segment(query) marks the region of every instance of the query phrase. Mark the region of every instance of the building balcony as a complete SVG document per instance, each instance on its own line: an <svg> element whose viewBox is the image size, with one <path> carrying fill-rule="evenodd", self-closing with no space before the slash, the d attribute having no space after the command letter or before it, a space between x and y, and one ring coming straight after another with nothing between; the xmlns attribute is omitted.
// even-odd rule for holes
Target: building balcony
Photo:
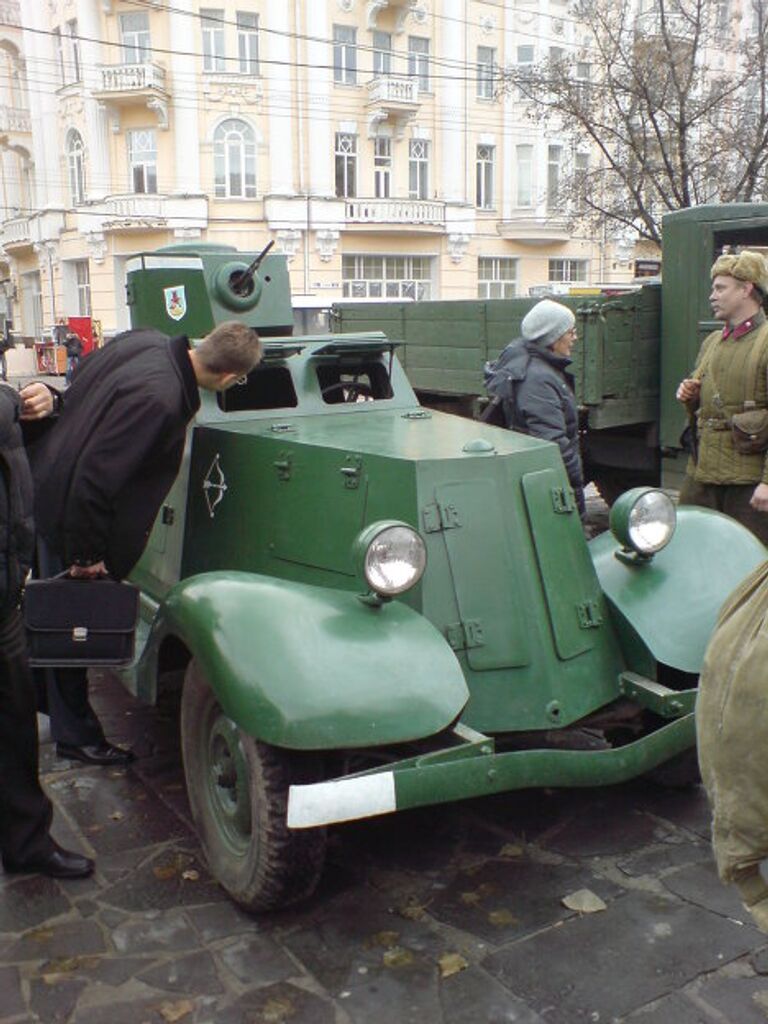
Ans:
<svg viewBox="0 0 768 1024"><path fill-rule="evenodd" d="M113 130L119 131L120 108L141 103L156 113L159 127L168 128L168 103L169 95L166 88L166 75L164 67L152 62L145 62L136 64L99 65L99 80L93 94L110 113L113 121Z"/></svg>
<svg viewBox="0 0 768 1024"><path fill-rule="evenodd" d="M563 214L553 214L549 216L538 216L532 213L528 215L521 214L500 222L498 226L498 231L502 238L530 245L545 245L553 243L563 243L569 241L572 234L568 218Z"/></svg>
<svg viewBox="0 0 768 1024"><path fill-rule="evenodd" d="M367 104L369 123L369 136L373 137L380 122L387 121L393 125L397 137L402 137L405 127L416 115L420 107L418 78L401 75L381 75L369 81Z"/></svg>
<svg viewBox="0 0 768 1024"><path fill-rule="evenodd" d="M129 193L111 195L96 203L89 205L78 218L78 231L92 233L131 233L161 229L169 229L180 235L186 232L199 232L208 225L208 202L206 196L187 196L179 197L148 194Z"/></svg>
<svg viewBox="0 0 768 1024"><path fill-rule="evenodd" d="M441 232L446 229L446 214L445 203L438 201L407 199L348 199L345 203L345 216L346 224L375 225L379 228L393 228L400 229L406 225L410 227L416 226Z"/></svg>
<svg viewBox="0 0 768 1024"><path fill-rule="evenodd" d="M377 20L380 13L388 9L396 12L396 21L395 30L398 34L404 31L405 21L409 14L414 14L418 24L423 22L425 16L421 13L420 0L368 0L366 7L368 28L372 30L377 28Z"/></svg>
<svg viewBox="0 0 768 1024"><path fill-rule="evenodd" d="M30 217L16 217L5 221L0 228L0 246L7 251L11 251L29 247L33 244Z"/></svg>
<svg viewBox="0 0 768 1024"><path fill-rule="evenodd" d="M0 25L19 27L21 26L20 3L16 0L0 0Z"/></svg>
<svg viewBox="0 0 768 1024"><path fill-rule="evenodd" d="M29 111L21 108L17 108L4 105L0 105L0 142L7 147L15 142L14 136L31 135L31 119ZM19 142L23 141L25 145L29 146L29 139L19 140Z"/></svg>

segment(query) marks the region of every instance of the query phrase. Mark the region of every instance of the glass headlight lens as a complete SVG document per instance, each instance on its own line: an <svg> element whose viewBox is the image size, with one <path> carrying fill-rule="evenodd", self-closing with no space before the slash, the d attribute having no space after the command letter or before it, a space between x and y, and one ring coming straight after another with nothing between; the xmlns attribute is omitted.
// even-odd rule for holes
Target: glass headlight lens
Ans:
<svg viewBox="0 0 768 1024"><path fill-rule="evenodd" d="M381 529L373 528L373 535L366 536L367 545L363 559L363 571L366 582L373 591L384 596L395 596L412 588L420 579L426 567L426 550L423 540L415 530L406 525L394 524L390 525L380 524Z"/></svg>
<svg viewBox="0 0 768 1024"><path fill-rule="evenodd" d="M625 494L615 503L611 512L611 529L618 541L626 548L630 548L642 555L651 555L663 549L670 541L674 533L676 525L676 510L672 499L663 491L650 488L636 488Z"/></svg>

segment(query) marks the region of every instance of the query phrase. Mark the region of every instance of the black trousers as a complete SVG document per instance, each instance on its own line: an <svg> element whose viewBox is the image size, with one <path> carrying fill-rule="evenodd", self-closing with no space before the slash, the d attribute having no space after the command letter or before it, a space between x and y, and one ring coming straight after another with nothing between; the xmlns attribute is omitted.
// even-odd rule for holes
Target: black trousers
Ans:
<svg viewBox="0 0 768 1024"><path fill-rule="evenodd" d="M35 689L27 661L26 640L20 613L15 610L0 615L0 851L4 859L20 863L46 857L54 847L49 832L52 816L52 805L40 786L38 774L38 743Z"/></svg>
<svg viewBox="0 0 768 1024"><path fill-rule="evenodd" d="M54 742L77 746L99 745L105 741L103 729L90 703L88 691L87 669L83 668L34 669L34 677L38 698L38 708L50 716L51 736ZM43 579L59 574L63 568L61 561L42 538L38 538L38 575Z"/></svg>

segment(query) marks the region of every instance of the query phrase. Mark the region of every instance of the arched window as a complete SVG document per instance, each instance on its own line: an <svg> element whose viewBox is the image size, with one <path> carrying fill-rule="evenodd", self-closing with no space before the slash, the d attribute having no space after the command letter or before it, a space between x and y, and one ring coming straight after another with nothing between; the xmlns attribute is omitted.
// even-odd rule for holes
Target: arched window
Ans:
<svg viewBox="0 0 768 1024"><path fill-rule="evenodd" d="M216 129L214 135L214 152L215 196L221 198L229 197L248 198L256 198L256 150L254 130L244 120L229 118L221 123Z"/></svg>
<svg viewBox="0 0 768 1024"><path fill-rule="evenodd" d="M73 205L82 204L85 200L85 153L82 138L78 131L71 129L66 136L66 151L68 167L69 183L71 200Z"/></svg>

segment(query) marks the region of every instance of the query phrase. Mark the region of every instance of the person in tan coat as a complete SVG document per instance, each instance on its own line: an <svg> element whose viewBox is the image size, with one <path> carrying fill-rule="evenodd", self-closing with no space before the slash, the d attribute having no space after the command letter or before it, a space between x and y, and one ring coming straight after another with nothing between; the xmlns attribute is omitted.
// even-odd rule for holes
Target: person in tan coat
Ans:
<svg viewBox="0 0 768 1024"><path fill-rule="evenodd" d="M768 292L768 265L762 254L748 250L719 257L711 268L712 286L710 300L715 318L723 322L723 329L711 333L702 344L693 374L681 382L675 395L695 418L697 456L689 461L686 478L680 492L680 504L697 505L714 509L737 519L768 546L768 324L762 305Z"/></svg>

